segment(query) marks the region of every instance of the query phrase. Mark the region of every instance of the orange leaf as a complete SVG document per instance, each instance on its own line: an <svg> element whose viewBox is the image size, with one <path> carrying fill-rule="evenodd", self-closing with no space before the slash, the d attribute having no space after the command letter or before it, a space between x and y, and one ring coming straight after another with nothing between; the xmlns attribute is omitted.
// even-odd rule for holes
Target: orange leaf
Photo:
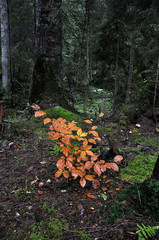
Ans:
<svg viewBox="0 0 159 240"><path fill-rule="evenodd" d="M119 168L117 164L115 163L111 163L111 168L115 171L119 171Z"/></svg>
<svg viewBox="0 0 159 240"><path fill-rule="evenodd" d="M104 113L101 113L97 116L100 117L104 116Z"/></svg>
<svg viewBox="0 0 159 240"><path fill-rule="evenodd" d="M56 140L60 138L61 136L62 135L57 132L52 133L54 134L49 133L50 136L51 134L52 140Z"/></svg>
<svg viewBox="0 0 159 240"><path fill-rule="evenodd" d="M84 120L85 122L89 124L93 122L89 120Z"/></svg>
<svg viewBox="0 0 159 240"><path fill-rule="evenodd" d="M91 161L94 161L98 159L98 156L94 154L91 158Z"/></svg>
<svg viewBox="0 0 159 240"><path fill-rule="evenodd" d="M83 158L87 157L86 156L86 152L85 151L81 151L80 157Z"/></svg>
<svg viewBox="0 0 159 240"><path fill-rule="evenodd" d="M96 143L94 139L90 139L88 140L90 143L94 143L92 144Z"/></svg>
<svg viewBox="0 0 159 240"><path fill-rule="evenodd" d="M95 154L91 151L86 151L88 155L93 157Z"/></svg>
<svg viewBox="0 0 159 240"><path fill-rule="evenodd" d="M105 172L106 170L106 166L105 165L101 165L100 168L101 168L101 172Z"/></svg>
<svg viewBox="0 0 159 240"><path fill-rule="evenodd" d="M65 157L61 157L57 162L56 165L59 169L60 170L62 170L65 166Z"/></svg>
<svg viewBox="0 0 159 240"><path fill-rule="evenodd" d="M89 131L89 133L95 135L93 136L98 137L98 133L95 131Z"/></svg>
<svg viewBox="0 0 159 240"><path fill-rule="evenodd" d="M61 141L67 145L70 145L70 138L66 135L64 135L61 140Z"/></svg>
<svg viewBox="0 0 159 240"><path fill-rule="evenodd" d="M87 161L84 166L85 169L91 169L94 164L94 162Z"/></svg>
<svg viewBox="0 0 159 240"><path fill-rule="evenodd" d="M122 155L118 155L114 157L114 162L118 163L122 161L123 160L123 156Z"/></svg>
<svg viewBox="0 0 159 240"><path fill-rule="evenodd" d="M49 118L45 118L44 121L44 125L51 122L51 119Z"/></svg>
<svg viewBox="0 0 159 240"><path fill-rule="evenodd" d="M99 164L98 166L97 162L94 166L94 171L99 175L101 175L101 169Z"/></svg>
<svg viewBox="0 0 159 240"><path fill-rule="evenodd" d="M120 186L119 188L116 188L116 191L119 191L120 190Z"/></svg>
<svg viewBox="0 0 159 240"><path fill-rule="evenodd" d="M46 113L40 110L35 112L35 117L41 117L46 115Z"/></svg>
<svg viewBox="0 0 159 240"><path fill-rule="evenodd" d="M74 161L74 157L71 155L70 154L67 158L68 161L73 162Z"/></svg>
<svg viewBox="0 0 159 240"><path fill-rule="evenodd" d="M107 191L107 193L112 193L113 191L114 190L111 190Z"/></svg>
<svg viewBox="0 0 159 240"><path fill-rule="evenodd" d="M39 109L41 108L37 105L35 104L31 106L33 108L38 110Z"/></svg>
<svg viewBox="0 0 159 240"><path fill-rule="evenodd" d="M63 175L65 178L69 178L69 173L66 169L63 173Z"/></svg>
<svg viewBox="0 0 159 240"><path fill-rule="evenodd" d="M69 170L70 172L73 166L71 162L69 160L68 162L67 160L66 165Z"/></svg>
<svg viewBox="0 0 159 240"><path fill-rule="evenodd" d="M90 175L85 175L85 179L86 179L90 181L94 181L94 176Z"/></svg>
<svg viewBox="0 0 159 240"><path fill-rule="evenodd" d="M32 181L31 184L32 185L38 181L38 179L36 179Z"/></svg>
<svg viewBox="0 0 159 240"><path fill-rule="evenodd" d="M82 177L80 180L80 184L83 188L86 184L86 180Z"/></svg>
<svg viewBox="0 0 159 240"><path fill-rule="evenodd" d="M55 174L55 178L57 178L61 176L63 170L58 170Z"/></svg>
<svg viewBox="0 0 159 240"><path fill-rule="evenodd" d="M93 130L97 129L97 126L93 126L92 129Z"/></svg>
<svg viewBox="0 0 159 240"><path fill-rule="evenodd" d="M86 138L83 142L83 147L85 148L88 144L88 140Z"/></svg>
<svg viewBox="0 0 159 240"><path fill-rule="evenodd" d="M92 194L90 193L87 193L87 197L94 199L96 197Z"/></svg>
<svg viewBox="0 0 159 240"><path fill-rule="evenodd" d="M38 194L42 195L44 192L40 190L38 190Z"/></svg>
<svg viewBox="0 0 159 240"><path fill-rule="evenodd" d="M106 180L105 183L107 183L111 181L112 180Z"/></svg>
<svg viewBox="0 0 159 240"><path fill-rule="evenodd" d="M78 170L77 171L74 167L74 169L72 169L72 173L71 173L75 180L79 175Z"/></svg>

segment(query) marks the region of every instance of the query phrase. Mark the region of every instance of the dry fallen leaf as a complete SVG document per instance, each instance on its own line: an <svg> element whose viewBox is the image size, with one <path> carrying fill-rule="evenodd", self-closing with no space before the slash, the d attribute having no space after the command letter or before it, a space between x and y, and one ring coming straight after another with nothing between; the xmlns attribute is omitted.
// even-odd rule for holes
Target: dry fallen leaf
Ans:
<svg viewBox="0 0 159 240"><path fill-rule="evenodd" d="M38 194L42 195L44 192L40 190L38 190Z"/></svg>
<svg viewBox="0 0 159 240"><path fill-rule="evenodd" d="M90 193L87 193L87 197L94 199L96 197L92 194Z"/></svg>

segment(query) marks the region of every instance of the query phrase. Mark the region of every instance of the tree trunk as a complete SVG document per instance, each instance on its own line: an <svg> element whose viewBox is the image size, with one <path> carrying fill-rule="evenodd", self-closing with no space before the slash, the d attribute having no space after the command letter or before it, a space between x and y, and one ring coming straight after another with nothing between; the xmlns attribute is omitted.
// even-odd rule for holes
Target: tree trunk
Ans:
<svg viewBox="0 0 159 240"><path fill-rule="evenodd" d="M85 93L84 108L84 112L86 115L87 111L87 104L89 93L89 87L91 79L91 71L90 54L90 12L93 2L92 4L92 0L86 0L86 29L87 35L86 35L87 37L86 42L87 40L86 51L86 60L87 58L86 67L86 88Z"/></svg>
<svg viewBox="0 0 159 240"><path fill-rule="evenodd" d="M0 1L1 17L1 52L2 70L2 88L4 91L7 98L10 96L10 57L9 52L10 54L9 37L9 13L8 15L9 10L8 1L4 0L2 0Z"/></svg>
<svg viewBox="0 0 159 240"><path fill-rule="evenodd" d="M39 0L38 3L39 14L38 18L37 35L37 44L35 64L34 66L32 84L30 95L30 101L33 102L39 99L42 99L47 96L52 98L54 102L60 102L61 100L60 98L62 94L61 86L62 70L62 31L61 12L61 8L62 0L56 0L52 1L48 0Z"/></svg>
<svg viewBox="0 0 159 240"><path fill-rule="evenodd" d="M152 175L152 178L156 180L157 181L159 181L159 157L158 157L156 162L155 165Z"/></svg>
<svg viewBox="0 0 159 240"><path fill-rule="evenodd" d="M127 105L130 101L131 97L131 93L132 81L133 77L134 61L134 42L135 40L134 35L132 38L130 50L130 57L129 68L129 72L127 85L126 98L125 102Z"/></svg>
<svg viewBox="0 0 159 240"><path fill-rule="evenodd" d="M117 48L116 63L115 78L114 89L113 104L113 115L115 111L116 100L117 94L117 88L119 76L119 37L118 35Z"/></svg>
<svg viewBox="0 0 159 240"><path fill-rule="evenodd" d="M157 71L155 85L154 94L153 103L153 107L152 112L155 123L157 124L157 121L155 111L156 104L157 94L157 90L159 83L159 59L158 57Z"/></svg>

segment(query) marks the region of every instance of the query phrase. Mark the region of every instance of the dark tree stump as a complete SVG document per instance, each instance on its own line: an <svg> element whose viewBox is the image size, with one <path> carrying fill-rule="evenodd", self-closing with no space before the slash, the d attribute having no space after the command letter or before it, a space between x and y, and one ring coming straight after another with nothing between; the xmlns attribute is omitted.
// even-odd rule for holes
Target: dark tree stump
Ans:
<svg viewBox="0 0 159 240"><path fill-rule="evenodd" d="M155 165L154 170L153 168L152 178L156 180L157 181L159 181L159 157L158 157L156 162Z"/></svg>

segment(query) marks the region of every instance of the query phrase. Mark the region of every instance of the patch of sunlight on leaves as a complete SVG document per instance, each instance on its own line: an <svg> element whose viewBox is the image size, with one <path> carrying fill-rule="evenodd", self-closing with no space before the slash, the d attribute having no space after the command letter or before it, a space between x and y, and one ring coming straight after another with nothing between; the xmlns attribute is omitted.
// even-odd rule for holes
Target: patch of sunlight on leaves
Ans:
<svg viewBox="0 0 159 240"><path fill-rule="evenodd" d="M140 154L136 156L132 161L128 162L128 166L124 167L126 168L121 169L120 176L121 179L125 181L129 181L134 183L138 183L143 181L149 177L151 176L156 160L157 160L157 156L150 155L146 155Z"/></svg>

